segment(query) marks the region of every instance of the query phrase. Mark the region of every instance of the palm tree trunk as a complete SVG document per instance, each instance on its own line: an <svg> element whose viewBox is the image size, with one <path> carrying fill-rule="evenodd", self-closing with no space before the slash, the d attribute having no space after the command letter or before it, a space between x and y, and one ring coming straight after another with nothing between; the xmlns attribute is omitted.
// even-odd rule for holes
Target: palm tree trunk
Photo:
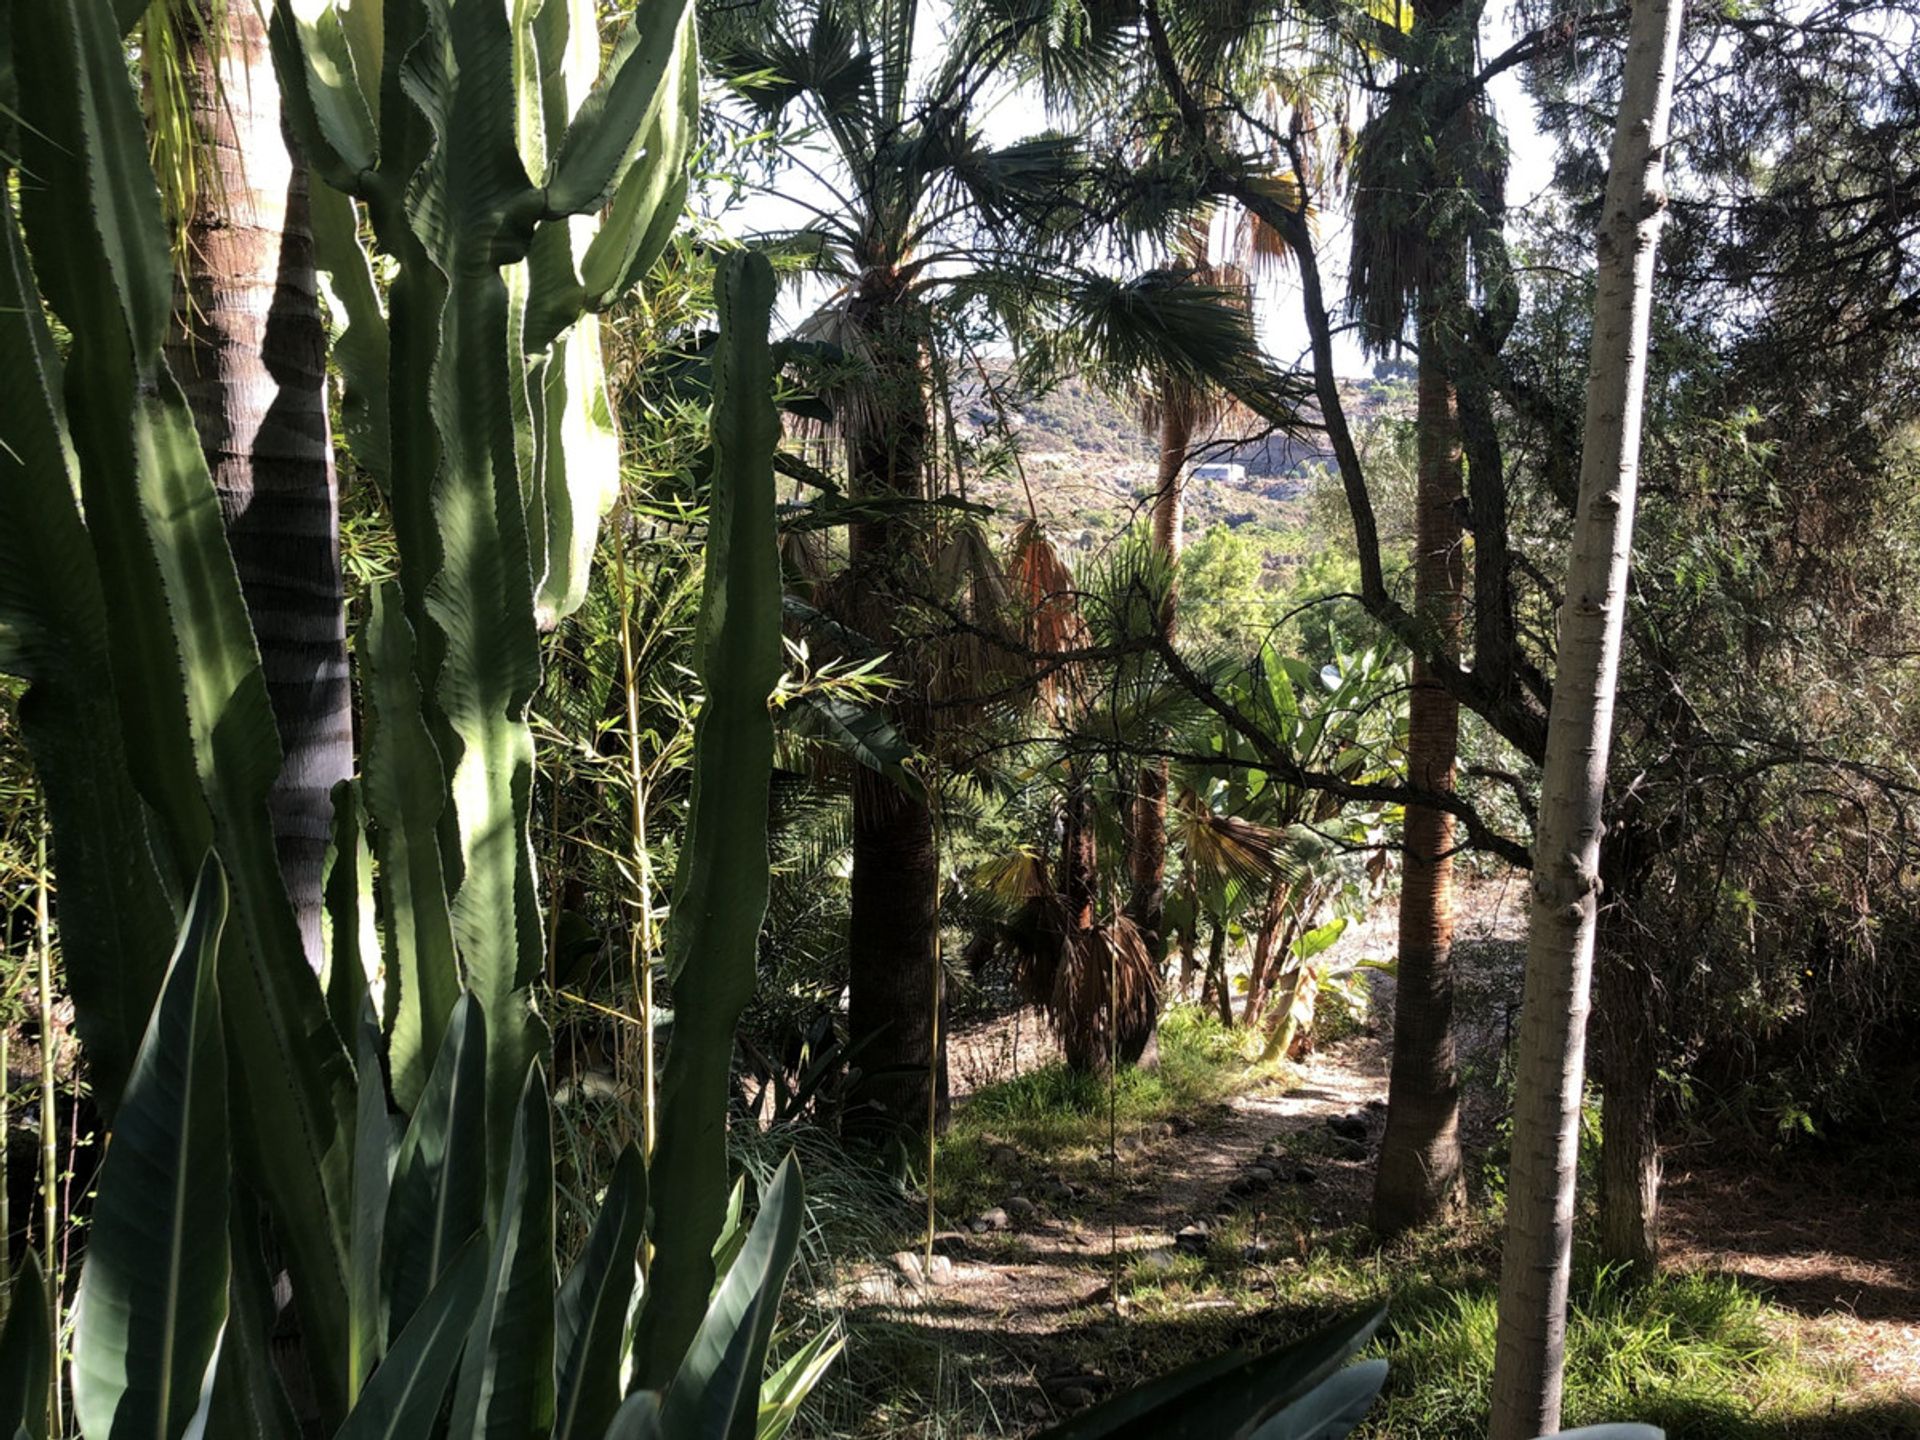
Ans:
<svg viewBox="0 0 1920 1440"><path fill-rule="evenodd" d="M1388 1116L1375 1183L1374 1224L1381 1232L1391 1234L1451 1215L1464 1201L1464 1178L1459 1139L1459 1083L1453 1030L1452 877L1453 820L1447 812L1409 804L1403 824L1403 872L1398 924L1398 962ZM1418 456L1416 511L1415 612L1446 659L1458 660L1463 614L1463 568L1458 503L1463 492L1460 450L1452 387L1442 367L1437 304L1430 296L1419 311L1420 351L1416 429ZM1452 791L1457 753L1458 702L1434 677L1424 658L1413 659L1407 762L1410 784L1435 793Z"/></svg>
<svg viewBox="0 0 1920 1440"><path fill-rule="evenodd" d="M167 357L190 402L227 525L228 536L260 653L285 758L269 800L278 855L310 964L321 968L321 870L331 832L333 786L352 773L352 725L339 552L338 503L325 390L326 343L318 309L308 209L308 174L283 137L279 97L261 9L252 4L198 0L180 23L195 139L209 163L192 213L186 216L187 267Z"/></svg>
<svg viewBox="0 0 1920 1440"><path fill-rule="evenodd" d="M1166 814L1169 782L1168 760L1158 757L1143 763L1132 809L1128 856L1133 886L1127 911L1157 961L1166 952L1165 919ZM1159 467L1152 517L1152 543L1171 571L1177 567L1183 540L1184 504L1184 474L1193 428L1192 409L1169 398L1161 414ZM1171 640L1175 625L1175 597L1170 591L1162 623L1163 633Z"/></svg>
<svg viewBox="0 0 1920 1440"><path fill-rule="evenodd" d="M934 1085L935 1125L944 1124L948 1103L943 1024L937 1053L933 1050L931 1018L941 998L934 975L937 857L931 811L878 774L863 768L855 773L849 943L849 1027L861 1073L846 1122L851 1131L874 1139L925 1130L930 1084Z"/></svg>
<svg viewBox="0 0 1920 1440"><path fill-rule="evenodd" d="M854 1090L847 1128L864 1133L925 1131L931 1107L936 1129L944 1124L948 1106L945 1025L933 1039L935 1013L943 1004L937 953L938 857L931 806L867 770L855 778L849 937L849 1031L863 1076ZM850 488L855 496L922 497L929 432L921 347L897 277L875 273L851 305L853 321L868 341L874 377L858 418L846 427L846 449ZM857 628L886 643L897 658L911 653L912 636L900 630L926 556L919 531L911 519L892 517L853 525L850 530L850 609ZM891 716L911 743L924 752L933 746L924 688L908 673Z"/></svg>
<svg viewBox="0 0 1920 1440"><path fill-rule="evenodd" d="M1557 1430L1560 1416L1585 1034L1598 907L1603 804L1634 517L1657 242L1665 209L1664 169L1682 5L1676 0L1634 0L1600 235L1580 487L1557 644L1557 663L1536 835L1528 950L1516 1065L1511 1168L1498 1312L1491 1440L1523 1440Z"/></svg>
<svg viewBox="0 0 1920 1440"><path fill-rule="evenodd" d="M1599 1244L1600 1259L1640 1279L1652 1278L1658 1266L1660 1158L1657 1127L1659 1040L1656 977L1635 956L1630 929L1617 897L1600 918L1596 960L1596 1069L1602 1085Z"/></svg>

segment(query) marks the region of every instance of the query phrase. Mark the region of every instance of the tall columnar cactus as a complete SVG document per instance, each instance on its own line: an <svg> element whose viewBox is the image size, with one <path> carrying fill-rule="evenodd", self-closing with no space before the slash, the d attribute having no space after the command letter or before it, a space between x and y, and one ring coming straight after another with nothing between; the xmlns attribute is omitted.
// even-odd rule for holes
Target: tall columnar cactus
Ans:
<svg viewBox="0 0 1920 1440"><path fill-rule="evenodd" d="M111 0L18 0L0 16L0 167L0 222L0 662L32 682L23 710L54 814L65 958L100 1099L130 1118L171 1113L202 1144L231 1129L230 1259L164 1357L140 1352L152 1328L97 1298L82 1327L90 1431L175 1433L184 1377L222 1334L210 1404L248 1432L284 1433L288 1413L265 1355L272 1305L258 1240L263 1217L290 1274L316 1410L340 1434L426 1434L449 1397L463 1433L583 1436L646 1428L647 1403L613 1414L628 1361L627 1312L646 1190L631 1159L593 1273L557 1288L551 1272L551 1158L530 993L542 942L526 830L532 771L526 711L538 668L537 631L576 605L616 461L593 316L652 264L679 212L694 102L693 29L684 0L643 6L602 74L591 0L391 0L339 9L288 0L273 18L288 111L330 192L316 196L348 387L343 418L355 453L386 489L402 551L399 584L378 597L361 649L367 740L359 782L341 791L328 905L335 949L324 989L306 965L272 847L265 798L280 759L253 640L194 427L161 355L173 277ZM736 767L765 727L779 612L771 562L770 421L763 413L718 447L744 484L714 559L709 602L711 733ZM727 1029L749 982L757 902L727 909L718 857L764 848L765 754L743 774L710 771L700 834L688 847L696 911L749 921L689 947L688 996L712 994L715 1035ZM736 1362L763 1356L771 1310L734 1297L716 1361L702 1296L669 1331L692 1358L643 1369L678 1390L658 1419L752 1410ZM725 1074L679 1046L697 1185L660 1177L659 1191L704 1196L718 1167ZM730 415L755 416L747 384L768 385L764 301L734 307L759 330L749 350L729 318ZM187 1078L154 1064L149 1017L170 973L159 1023L198 1037ZM142 1244L103 1245L88 1295L124 1297ZM384 297L355 241L362 214L393 264ZM128 1157L110 1196L138 1213L139 1165ZM703 1401L702 1362L735 1387L724 1403ZM210 921L209 873L224 880L223 925ZM167 948L184 919L195 969ZM764 263L728 292L767 290ZM767 1198L779 1215L796 1201L790 1184ZM360 1022L376 974L382 1014ZM159 1373L165 1413L143 1413ZM42 301L69 337L56 345Z"/></svg>
<svg viewBox="0 0 1920 1440"><path fill-rule="evenodd" d="M564 1279L555 1272L550 1107L525 990L540 957L525 833L529 765L525 720L537 625L577 600L609 439L590 312L649 262L680 180L651 173L685 145L691 40L681 9L628 31L606 83L571 105L593 56L590 7L558 4L511 25L495 0L387 6L385 35L347 28L331 11L277 15L282 63L312 63L305 124L331 175L353 185L399 264L383 315L363 259L337 249L334 292L349 306L350 433L388 488L404 548L400 586L377 598L363 650L368 742L359 783L341 788L327 901L334 947L324 988L307 966L273 859L265 799L278 755L257 656L193 427L160 354L170 279L154 187L109 0L18 0L0 22L19 93L0 95L0 117L21 117L0 156L21 155L22 224L0 183L0 659L32 682L25 708L55 814L67 963L100 1085L117 1118L83 1272L70 1378L83 1435L294 1435L299 1425L268 1347L276 1325L259 1201L290 1272L318 1418L338 1437L706 1437L753 1432L774 1307L798 1238L801 1186L787 1167L709 1304L722 1156L726 1034L749 986L760 904L779 598L772 543L769 267L743 256L726 262L716 409L716 526L701 633L707 687L677 948L685 1043L673 1047L674 1105L654 1187L676 1195L657 1256L701 1236L667 1324L671 1356L635 1357L631 1321L650 1185L637 1152L623 1156L583 1258ZM51 1347L42 1307L25 1302L0 1340L0 1433L45 1434ZM378 93L351 90L353 47L388 59ZM356 166L339 161L356 102L368 124ZM384 956L367 951L376 857ZM64 357L44 318L43 297L71 336ZM772 1430L792 1416L792 1393L774 1397ZM352 209L333 206L334 239L351 234ZM567 218L608 200L605 225ZM656 1387L621 1400L628 1373ZM757 888L728 894L743 865Z"/></svg>
<svg viewBox="0 0 1920 1440"><path fill-rule="evenodd" d="M712 480L703 600L696 636L696 665L707 694L696 722L688 831L674 890L668 949L677 1020L666 1060L656 1166L674 1178L677 1191L656 1212L662 1251L651 1274L652 1292L642 1319L641 1363L635 1383L661 1384L700 1323L713 1282L712 1255L727 1191L726 1104L734 1028L753 990L759 932L768 898L768 801L775 739L767 700L780 674L781 581L775 540L773 460L780 429L773 402L774 366L767 336L774 295L773 268L762 255L734 254L723 261L715 284L721 331L714 358Z"/></svg>
<svg viewBox="0 0 1920 1440"><path fill-rule="evenodd" d="M510 6L499 0L398 0L341 10L323 0L280 0L273 23L289 118L321 179L338 193L316 204L316 244L347 322L338 353L346 377L348 430L359 458L385 485L400 549L398 596L387 597L366 640L370 666L384 679L369 721L367 798L381 870L410 877L384 895L392 964L385 996L398 1100L411 1106L434 1060L446 997L462 987L476 996L487 1016L491 1194L502 1183L518 1082L538 1041L526 989L540 973L544 944L527 830L534 760L526 710L538 676L537 633L580 603L599 516L610 500L618 463L593 314L630 287L660 253L681 207L697 91L693 23L687 0L643 0L623 29L603 74L593 0ZM384 314L356 243L358 209L395 269ZM410 760L436 760L445 778L434 846L426 841L427 795Z"/></svg>

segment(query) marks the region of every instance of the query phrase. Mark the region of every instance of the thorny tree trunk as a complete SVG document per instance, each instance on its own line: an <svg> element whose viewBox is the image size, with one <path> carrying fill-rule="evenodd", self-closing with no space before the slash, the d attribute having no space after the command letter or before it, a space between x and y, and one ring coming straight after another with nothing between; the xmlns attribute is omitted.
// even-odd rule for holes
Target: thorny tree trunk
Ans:
<svg viewBox="0 0 1920 1440"><path fill-rule="evenodd" d="M1619 896L1600 915L1596 959L1596 1073L1602 1085L1599 1248L1602 1261L1621 1266L1637 1278L1651 1278L1657 1270L1659 1247L1658 1199L1661 1171L1656 1121L1658 1093L1658 984L1635 942L1638 932Z"/></svg>
<svg viewBox="0 0 1920 1440"><path fill-rule="evenodd" d="M1600 234L1580 487L1558 635L1557 665L1536 832L1527 964L1516 1063L1511 1166L1498 1312L1491 1440L1523 1440L1557 1430L1560 1416L1585 1033L1597 917L1603 804L1635 508L1654 266L1665 202L1664 165L1682 7L1678 0L1634 0Z"/></svg>
<svg viewBox="0 0 1920 1440"><path fill-rule="evenodd" d="M353 772L352 737L339 548L339 513L325 392L326 342L319 314L308 211L308 174L283 137L279 97L260 8L237 0L220 7L201 0L180 22L195 137L208 161L193 213L186 217L187 272L167 357L192 409L224 516L230 545L257 640L285 760L269 800L279 859L310 964L321 968L322 871L331 828L331 788ZM223 17L225 29L210 52L209 29Z"/></svg>
<svg viewBox="0 0 1920 1440"><path fill-rule="evenodd" d="M870 1134L926 1130L931 1086L935 1128L944 1124L948 1101L944 1025L937 1046L931 1038L943 991L937 968L938 859L932 812L925 802L862 768L855 777L849 939L849 1029L863 1077L856 1089L848 1124ZM874 374L845 436L850 486L855 496L921 497L929 434L920 343L896 275L877 273L866 278L852 308L854 324L868 337ZM900 655L905 648L898 625L925 555L920 532L912 519L893 517L853 525L850 537L851 617L857 627ZM925 749L931 739L921 689L909 676L892 716L915 747Z"/></svg>
<svg viewBox="0 0 1920 1440"><path fill-rule="evenodd" d="M1459 1084L1453 1026L1453 818L1446 812L1410 804L1405 808L1402 886L1398 922L1398 958L1388 1118L1376 1174L1374 1225L1389 1235L1448 1216L1464 1203L1464 1178L1459 1139ZM1441 655L1458 660L1463 613L1463 566L1458 503L1462 494L1461 459L1452 387L1441 367L1437 309L1430 301L1421 307L1418 393L1415 610ZM1408 777L1411 784L1436 793L1452 791L1457 754L1458 701L1435 680L1425 660L1415 656L1409 702Z"/></svg>
<svg viewBox="0 0 1920 1440"><path fill-rule="evenodd" d="M1157 962L1165 953L1165 910L1166 820L1169 780L1168 761L1163 757L1143 763L1132 809L1129 854L1133 887L1127 911ZM1152 542L1170 570L1177 567L1183 540L1184 504L1184 472L1193 429L1191 410L1169 400L1162 414L1157 489L1152 515ZM1174 631L1177 601L1170 592L1162 622L1163 631L1170 639Z"/></svg>

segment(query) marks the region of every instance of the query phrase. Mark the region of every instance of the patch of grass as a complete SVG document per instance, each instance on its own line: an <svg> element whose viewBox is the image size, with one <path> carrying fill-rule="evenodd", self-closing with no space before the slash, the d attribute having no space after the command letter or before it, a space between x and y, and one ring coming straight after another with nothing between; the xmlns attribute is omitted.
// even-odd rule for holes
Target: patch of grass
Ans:
<svg viewBox="0 0 1920 1440"><path fill-rule="evenodd" d="M1370 1440L1477 1440L1486 1433L1496 1325L1497 1235L1485 1222L1378 1247L1358 1228L1320 1236L1304 1260L1244 1261L1235 1235L1211 1246L1204 1264L1185 1261L1158 1272L1135 1265L1129 1292L1140 1333L1155 1337L1140 1366L1144 1377L1192 1361L1234 1332L1234 1344L1267 1349L1363 1306L1388 1302L1389 1321L1374 1351L1391 1362L1389 1384L1359 1435ZM1849 1372L1800 1352L1795 1319L1731 1277L1708 1274L1667 1275L1647 1286L1631 1284L1615 1271L1588 1265L1575 1283L1568 1335L1565 1425L1632 1419L1664 1427L1671 1440L1895 1440L1920 1438L1920 1411L1888 1395L1862 1393ZM1238 1325L1196 1325L1195 1308L1216 1299L1233 1299L1250 1312Z"/></svg>
<svg viewBox="0 0 1920 1440"><path fill-rule="evenodd" d="M1175 1006L1162 1015L1159 1028L1159 1063L1151 1071L1128 1067L1113 1077L1073 1072L1061 1061L976 1091L958 1111L937 1155L936 1194L942 1210L955 1217L969 1214L1004 1197L1004 1179L990 1167L994 1150L1009 1146L1025 1160L1068 1173L1094 1164L1116 1136L1123 1145L1177 1115L1195 1120L1253 1084L1280 1072L1277 1066L1262 1066L1247 1058L1246 1037L1193 1006Z"/></svg>
<svg viewBox="0 0 1920 1440"><path fill-rule="evenodd" d="M1573 1296L1568 1339L1565 1423L1569 1426L1630 1419L1662 1426L1673 1440L1779 1440L1787 1436L1843 1440L1890 1440L1897 1435L1920 1435L1920 1416L1913 1416L1905 1430L1889 1429L1894 1411L1854 1392L1849 1375L1803 1356L1794 1343L1791 1320L1731 1277L1707 1274L1667 1275L1646 1286L1629 1285L1616 1272L1602 1269L1587 1273ZM1401 1440L1448 1440L1484 1433L1496 1327L1495 1287L1491 1274L1469 1290L1423 1296L1396 1306L1383 1352L1394 1366L1387 1393L1364 1434Z"/></svg>

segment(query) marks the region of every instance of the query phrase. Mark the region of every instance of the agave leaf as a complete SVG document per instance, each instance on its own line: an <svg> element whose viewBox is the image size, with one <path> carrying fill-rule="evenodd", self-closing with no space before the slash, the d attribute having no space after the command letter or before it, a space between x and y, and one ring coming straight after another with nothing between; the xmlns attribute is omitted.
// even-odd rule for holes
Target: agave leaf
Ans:
<svg viewBox="0 0 1920 1440"><path fill-rule="evenodd" d="M661 1129L652 1162L657 1254L638 1344L637 1384L657 1385L671 1375L705 1314L713 1276L711 1254L727 1187L725 1100L734 1026L752 991L768 883L768 808L774 732L767 704L780 667L781 585L775 539L772 455L778 439L768 327L774 293L773 270L764 257L736 252L723 258L716 280L721 335L715 360L713 482L703 599L696 639L696 665L708 696L695 723L693 780L668 938L678 1020L666 1059L660 1098Z"/></svg>
<svg viewBox="0 0 1920 1440"><path fill-rule="evenodd" d="M553 1164L548 1093L543 1072L536 1063L527 1076L518 1113L488 1276L456 1383L451 1433L476 1440L516 1440L549 1435L555 1419L555 1370Z"/></svg>
<svg viewBox="0 0 1920 1440"><path fill-rule="evenodd" d="M133 1067L101 1172L77 1301L72 1375L75 1414L88 1437L130 1434L177 1440L203 1409L228 1305L229 1170L225 1060L216 983L217 958L227 909L225 875L209 855L196 882L162 991Z"/></svg>
<svg viewBox="0 0 1920 1440"><path fill-rule="evenodd" d="M1339 1440L1359 1425L1387 1379L1388 1363L1378 1358L1337 1372L1257 1428L1250 1440Z"/></svg>
<svg viewBox="0 0 1920 1440"><path fill-rule="evenodd" d="M847 1339L834 1328L822 1329L767 1377L762 1386L756 1426L756 1440L782 1440L791 1427L801 1407L845 1347Z"/></svg>
<svg viewBox="0 0 1920 1440"><path fill-rule="evenodd" d="M448 1386L472 1328L473 1313L486 1283L488 1251L481 1236L473 1235L450 1257L435 1286L388 1349L387 1355L368 1383L334 1440L415 1440L433 1434Z"/></svg>
<svg viewBox="0 0 1920 1440"><path fill-rule="evenodd" d="M270 1346L277 1319L272 1283L263 1254L260 1209L250 1194L238 1192L230 1220L229 1314L216 1363L213 1397L207 1432L224 1440L296 1440L301 1432L273 1359Z"/></svg>
<svg viewBox="0 0 1920 1440"><path fill-rule="evenodd" d="M663 1428L659 1395L643 1391L630 1396L620 1407L606 1431L604 1440L658 1440L667 1433Z"/></svg>
<svg viewBox="0 0 1920 1440"><path fill-rule="evenodd" d="M486 1208L486 1125L485 1020L476 999L464 994L455 1006L440 1052L394 1162L381 1246L382 1326L390 1356L397 1336L468 1239L484 1227Z"/></svg>
<svg viewBox="0 0 1920 1440"><path fill-rule="evenodd" d="M110 672L107 607L91 544L72 490L58 409L60 363L45 322L6 184L0 179L0 666L30 681L17 711L52 825L53 852L62 896L61 943L64 972L88 1060L92 1093L111 1118L164 972L174 916L148 845L145 805L131 783Z"/></svg>
<svg viewBox="0 0 1920 1440"><path fill-rule="evenodd" d="M752 1440L757 1426L757 1398L780 1295L797 1248L804 1207L804 1184L796 1160L789 1155L776 1172L763 1197L761 1209L738 1256L724 1278L665 1398L664 1415L669 1433Z"/></svg>
<svg viewBox="0 0 1920 1440"><path fill-rule="evenodd" d="M557 1406L552 1440L594 1440L606 1430L620 1404L619 1364L628 1326L628 1311L635 1287L638 1250L643 1239L647 1204L647 1173L638 1149L629 1144L622 1152L584 1250L561 1287L555 1303Z"/></svg>
<svg viewBox="0 0 1920 1440"><path fill-rule="evenodd" d="M48 1433L48 1399L52 1368L52 1347L49 1329L49 1296L37 1252L29 1248L11 1283L5 1327L0 1332L0 1430L27 1435L30 1440L46 1440Z"/></svg>
<svg viewBox="0 0 1920 1440"><path fill-rule="evenodd" d="M397 1140L394 1119L389 1115L380 1055L379 1032L369 1004L356 1030L358 1083L352 1200L353 1204L349 1248L350 1389L355 1396L382 1353L381 1275L383 1242Z"/></svg>
<svg viewBox="0 0 1920 1440"><path fill-rule="evenodd" d="M1385 1316L1382 1308L1327 1328L1273 1352L1249 1359L1238 1355L1215 1357L1112 1399L1043 1433L1042 1440L1226 1440L1253 1435L1260 1423L1321 1384L1366 1344Z"/></svg>
<svg viewBox="0 0 1920 1440"><path fill-rule="evenodd" d="M719 1440L723 1436L731 1437L743 1418L750 1426L756 1415L757 1368L752 1357L754 1332L760 1328L762 1314L772 1308L766 1297L755 1292L733 1326L716 1334L711 1352L702 1354L702 1339L697 1337L687 1359L691 1362L700 1354L697 1380L684 1370L669 1388L661 1407L661 1429L669 1436Z"/></svg>

